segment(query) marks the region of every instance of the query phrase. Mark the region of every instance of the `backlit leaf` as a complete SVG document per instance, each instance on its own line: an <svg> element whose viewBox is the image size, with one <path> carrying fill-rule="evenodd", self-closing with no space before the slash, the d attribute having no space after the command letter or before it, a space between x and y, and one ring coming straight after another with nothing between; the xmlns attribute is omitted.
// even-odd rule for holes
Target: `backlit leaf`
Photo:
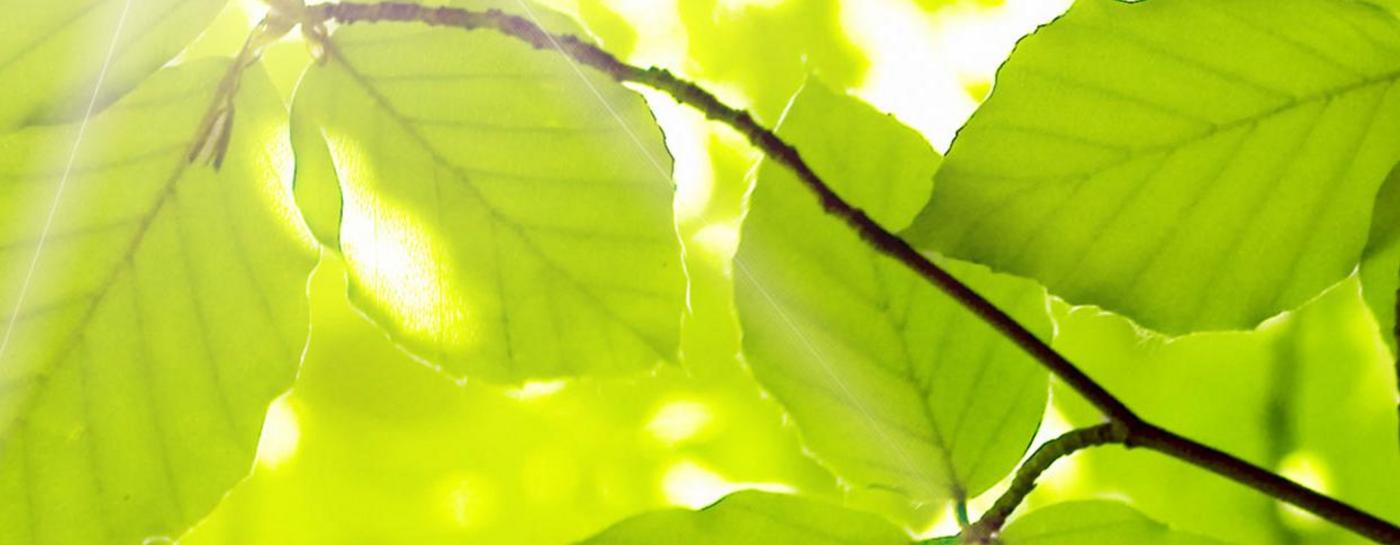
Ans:
<svg viewBox="0 0 1400 545"><path fill-rule="evenodd" d="M90 121L70 173L63 162L74 143L77 125L23 129L0 139L0 252L0 323L5 336L0 348L0 542L20 544L131 544L149 536L174 535L205 514L232 484L245 475L254 455L268 402L291 384L304 341L306 325L305 281L314 260L310 240L298 232L285 178L290 174L283 108L262 71L249 70L242 87L229 154L221 171L187 164L185 152L228 62L206 61L159 71L136 91ZM61 186L64 190L49 227L45 217Z"/></svg>
<svg viewBox="0 0 1400 545"><path fill-rule="evenodd" d="M1058 315L1056 347L1150 421L1291 478L1387 520L1400 522L1400 449L1395 449L1397 424L1392 360L1377 340L1354 280L1345 281L1285 318L1269 322L1256 331L1201 334L1170 340L1142 333L1124 318L1083 308ZM1076 468L1061 475L1068 479L1042 488L1055 499L1109 495L1128 498L1141 512L1172 527L1236 543L1296 543L1302 545L1336 545L1369 543L1362 537L1286 506L1257 491L1154 452L1104 446L1079 453L1066 463ZM1101 423L1101 415L1071 393L1056 386L1054 400L1073 425Z"/></svg>
<svg viewBox="0 0 1400 545"><path fill-rule="evenodd" d="M903 545L911 542L910 538L897 528L875 516L795 496L746 491L733 494L702 510L696 511L677 510L653 512L627 519L579 545Z"/></svg>
<svg viewBox="0 0 1400 545"><path fill-rule="evenodd" d="M1397 291L1400 287L1400 167L1392 170L1389 177L1377 196L1371 231L1360 268L1360 279L1365 300L1380 327L1378 332L1393 354L1397 354L1395 326L1396 322L1396 302Z"/></svg>
<svg viewBox="0 0 1400 545"><path fill-rule="evenodd" d="M108 103L135 86L178 53L184 45L199 34L225 4L227 0L0 0L0 89L0 131L20 126L81 118L100 75L103 82L97 96L100 103Z"/></svg>
<svg viewBox="0 0 1400 545"><path fill-rule="evenodd" d="M1058 504L1034 511L1012 521L1001 534L1001 543L1005 545L1221 545L1221 542L1190 534L1176 532L1165 526L1144 516L1123 503L1108 501L1083 501Z"/></svg>
<svg viewBox="0 0 1400 545"><path fill-rule="evenodd" d="M347 27L335 33L327 65L310 68L296 96L294 146L311 160L298 170L299 201L321 240L337 244L350 265L352 299L410 350L455 376L468 375L497 381L635 371L675 358L685 283L672 216L671 162L657 127L639 95L551 50L540 51L499 33L424 28L414 25Z"/></svg>
<svg viewBox="0 0 1400 545"><path fill-rule="evenodd" d="M1352 272L1362 252L1375 193L1400 152L1400 23L1390 13L1360 2L1325 0L1146 1L1087 0L1076 3L1066 15L1023 40L1000 72L992 96L960 132L939 175L933 200L906 234L924 247L1036 279L1074 304L1092 304L1128 316L1147 327L1167 333L1251 328L1266 318L1299 305Z"/></svg>
<svg viewBox="0 0 1400 545"><path fill-rule="evenodd" d="M1004 476L1018 460L1036 429L1046 402L1046 374L997 333L895 261L875 253L837 219L826 214L786 168L768 161L761 165L735 263L736 298L743 328L745 354L759 381L789 409L813 452L854 486L898 491L915 500L930 502L979 493ZM905 225L925 201L939 157L916 133L860 102L809 81L786 114L778 132L795 144L833 188L887 227ZM939 261L1043 335L1050 332L1043 291L1028 281L995 275L966 263Z"/></svg>

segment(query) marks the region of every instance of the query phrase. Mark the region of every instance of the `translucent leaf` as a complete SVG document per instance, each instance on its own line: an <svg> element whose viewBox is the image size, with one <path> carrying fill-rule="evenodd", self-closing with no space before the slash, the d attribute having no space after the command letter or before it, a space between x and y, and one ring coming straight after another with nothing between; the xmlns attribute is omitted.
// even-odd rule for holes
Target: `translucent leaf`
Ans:
<svg viewBox="0 0 1400 545"><path fill-rule="evenodd" d="M278 402L284 424L280 449L264 448L252 477L237 486L212 514L179 541L186 545L245 545L262 543L411 545L436 544L566 544L586 538L629 516L682 504L699 508L748 483L758 482L830 498L840 495L831 476L800 451L795 432L783 423L780 410L753 387L750 375L735 361L706 361L698 371L667 365L651 375L538 382L508 388L476 380L457 385L415 361L347 303L344 265L332 256L320 263L311 284L312 334L295 388Z"/></svg>
<svg viewBox="0 0 1400 545"><path fill-rule="evenodd" d="M747 491L733 494L700 511L671 510L648 513L624 521L590 539L583 541L581 545L891 545L911 543L910 538L896 527L874 516L794 496Z"/></svg>
<svg viewBox="0 0 1400 545"><path fill-rule="evenodd" d="M931 502L981 492L1005 475L1020 457L1036 429L1046 402L1046 374L1000 335L898 263L875 253L837 219L828 215L783 166L765 162L761 167L735 261L736 298L743 328L745 354L758 380L788 408L812 451L853 485L899 491L915 500ZM810 81L795 99L779 128L838 192L889 228L905 225L926 199L939 157L916 133L860 102ZM1043 291L1028 281L995 275L962 262L939 261L1043 335L1050 332Z"/></svg>
<svg viewBox="0 0 1400 545"><path fill-rule="evenodd" d="M1204 330L1249 329L1268 317L1301 304L1352 272L1362 252L1375 192L1400 153L1400 22L1384 11L1360 2L1239 0L1225 2L1088 0L1076 3L1066 15L1024 40L1000 71L992 96L961 130L938 177L934 199L906 233L912 241L931 249L1037 279L1072 303L1094 305L1129 316L1146 327L1171 334Z"/></svg>
<svg viewBox="0 0 1400 545"><path fill-rule="evenodd" d="M573 66L565 56L494 33L387 24L340 29L326 66L310 68L295 99L294 146L309 161L298 168L299 200L313 229L325 243L337 244L349 263L353 300L413 352L450 373L502 381L640 370L675 357L685 288L679 246L672 219L670 162L661 134L640 96L590 69Z"/></svg>
<svg viewBox="0 0 1400 545"><path fill-rule="evenodd" d="M140 543L145 536L174 535L201 516L249 469L269 401L291 384L304 341L306 326L305 280L314 261L310 240L296 231L286 176L291 174L284 111L265 75L251 69L242 85L228 156L221 171L187 164L185 152L228 62L209 61L163 70L89 123L69 175L64 165L77 133L76 125L22 129L0 139L0 265L0 326L6 334L0 348L0 542L17 544ZM61 185L64 189L49 227L45 218Z"/></svg>
<svg viewBox="0 0 1400 545"><path fill-rule="evenodd" d="M1396 298L1400 285L1400 166L1392 170L1377 196L1371 231L1363 257L1359 275L1365 300L1377 322L1380 335L1393 354L1398 354L1396 343Z"/></svg>
<svg viewBox="0 0 1400 545"><path fill-rule="evenodd" d="M751 103L750 107L761 120L775 119L790 96L799 89L808 73L815 73L834 85L842 88L859 84L869 64L863 52L852 43L842 24L841 3L837 0L808 0L789 2L733 2L726 0L682 0L678 3L680 19L687 33L689 66L697 78L737 87Z"/></svg>
<svg viewBox="0 0 1400 545"><path fill-rule="evenodd" d="M172 58L211 21L227 1L223 0L0 0L0 79L0 130L81 117L101 74L103 83L98 93L99 103L106 104L128 91Z"/></svg>
<svg viewBox="0 0 1400 545"><path fill-rule="evenodd" d="M1257 331L1201 334L1170 340L1143 333L1122 317L1079 308L1060 316L1055 346L1142 415L1167 428L1284 475L1390 521L1400 521L1400 453L1397 448L1393 363L1379 342L1353 280L1347 280L1285 318L1270 322ZM1129 499L1141 512L1172 527L1237 543L1360 544L1369 542L1351 532L1286 506L1265 495L1192 466L1142 449L1104 447L1083 451L1067 462L1062 481L1053 480L1035 493L1055 498L1074 498L1110 494ZM1099 413L1057 385L1055 402L1073 425L1102 422Z"/></svg>
<svg viewBox="0 0 1400 545"><path fill-rule="evenodd" d="M1012 521L1002 533L1000 543L1010 545L1221 545L1221 542L1190 534L1178 532L1148 518L1122 503L1111 501L1082 501L1058 504L1031 512Z"/></svg>

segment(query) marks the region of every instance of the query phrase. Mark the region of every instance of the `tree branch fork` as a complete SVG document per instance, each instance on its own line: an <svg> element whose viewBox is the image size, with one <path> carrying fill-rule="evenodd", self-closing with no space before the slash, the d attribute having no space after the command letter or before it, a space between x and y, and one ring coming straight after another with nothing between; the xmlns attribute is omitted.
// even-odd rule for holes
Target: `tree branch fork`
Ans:
<svg viewBox="0 0 1400 545"><path fill-rule="evenodd" d="M894 259L986 322L1098 409L1107 420L1103 424L1072 430L1041 445L1018 469L1009 487L983 515L962 532L963 543L995 543L1002 526L1035 486L1037 479L1056 461L1083 449L1112 444L1151 450L1220 475L1385 545L1400 545L1400 527L1222 451L1177 434L1144 420L1078 367L1003 311L842 198L803 160L798 150L755 120L749 112L729 106L693 82L679 78L664 68L641 68L626 63L598 47L571 35L552 34L531 19L494 9L484 10L394 2L375 3L335 2L304 6L299 0L279 1L260 29L273 28L280 32L300 24L311 41L328 39L322 30L324 23L349 24L383 22L407 22L472 31L489 30L517 39L536 49L555 50L614 79L653 88L737 131L771 160L783 164L816 196L825 212L840 219L876 251Z"/></svg>

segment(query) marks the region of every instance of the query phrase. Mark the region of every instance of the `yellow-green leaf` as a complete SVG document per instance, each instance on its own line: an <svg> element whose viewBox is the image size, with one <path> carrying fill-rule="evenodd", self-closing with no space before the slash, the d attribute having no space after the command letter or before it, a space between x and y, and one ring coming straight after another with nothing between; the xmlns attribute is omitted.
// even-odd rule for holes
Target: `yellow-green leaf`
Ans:
<svg viewBox="0 0 1400 545"><path fill-rule="evenodd" d="M250 467L268 402L292 383L307 328L305 282L314 259L311 242L296 230L286 178L291 168L283 108L262 71L250 69L243 82L228 156L221 171L188 164L185 153L228 62L210 61L163 70L88 124L69 173L65 161L78 133L77 124L23 129L0 139L0 273L0 323L5 335L0 346L0 543L30 544L134 544L149 536L174 535L204 515ZM45 219L54 205L51 226Z"/></svg>
<svg viewBox="0 0 1400 545"><path fill-rule="evenodd" d="M1072 303L1096 305L1168 334L1253 327L1264 319L1305 302L1353 271L1364 247L1374 195L1400 153L1400 21L1383 10L1361 2L1326 0L1147 1L1083 0L1065 15L1022 41L1000 72L992 96L961 130L939 175L933 200L906 234L924 247L1036 279Z"/></svg>
<svg viewBox="0 0 1400 545"><path fill-rule="evenodd" d="M750 491L733 494L700 511L674 510L652 512L627 519L579 545L904 545L912 542L909 537L891 524L872 515L795 496Z"/></svg>
<svg viewBox="0 0 1400 545"><path fill-rule="evenodd" d="M930 502L979 493L1003 477L1019 459L1037 428L1046 400L1046 373L996 332L899 263L874 252L837 218L827 215L784 166L769 162L762 163L735 262L736 299L743 328L745 354L758 379L792 414L812 452L855 486L898 491L917 501ZM939 157L915 132L857 100L832 91L813 80L798 94L779 127L779 134L793 143L835 190L890 229L906 224L926 200ZM977 266L941 259L941 263L1044 336L1050 330L1043 290L1028 281L992 274Z"/></svg>
<svg viewBox="0 0 1400 545"><path fill-rule="evenodd" d="M1221 542L1195 535L1174 531L1166 526L1150 519L1123 503L1111 501L1081 501L1058 504L1034 511L1012 521L1002 533L1000 543L1007 545L1222 545Z"/></svg>
<svg viewBox="0 0 1400 545"><path fill-rule="evenodd" d="M0 89L0 131L20 126L67 120L82 116L100 78L102 84L96 96L100 104L109 103L134 87L168 61L203 30L225 4L224 0L0 0Z"/></svg>
<svg viewBox="0 0 1400 545"><path fill-rule="evenodd" d="M671 162L657 127L640 96L592 69L578 67L558 52L538 49L493 32L422 28L413 24L343 28L333 36L327 65L310 68L295 99L296 149L314 160L298 170L299 200L322 241L337 242L349 265L353 300L410 350L453 375L470 375L497 381L635 371L675 357L685 286L672 214Z"/></svg>

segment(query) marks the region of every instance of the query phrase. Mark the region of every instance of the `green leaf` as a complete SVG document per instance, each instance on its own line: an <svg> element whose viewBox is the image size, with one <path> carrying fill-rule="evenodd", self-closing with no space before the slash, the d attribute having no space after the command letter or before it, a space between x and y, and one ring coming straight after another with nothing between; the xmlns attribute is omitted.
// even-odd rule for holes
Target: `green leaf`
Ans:
<svg viewBox="0 0 1400 545"><path fill-rule="evenodd" d="M842 23L842 6L840 0L806 0L795 2L732 2L725 0L688 0L678 3L679 15L687 35L688 70L703 80L737 88L760 120L775 120L791 96L802 87L807 74L815 73L837 87L859 86L870 62L848 35Z"/></svg>
<svg viewBox="0 0 1400 545"><path fill-rule="evenodd" d="M1218 545L1222 542L1190 534L1176 532L1164 525L1150 519L1123 503L1111 501L1082 501L1057 504L1034 511L1012 521L1002 533L1000 542L1007 545Z"/></svg>
<svg viewBox="0 0 1400 545"><path fill-rule="evenodd" d="M1057 348L1146 419L1300 482L1387 520L1400 520L1400 450L1395 448L1397 424L1393 364L1377 340L1354 280L1345 281L1300 309L1255 331L1200 334L1170 340L1145 333L1121 317L1084 308L1057 314ZM1107 495L1127 498L1143 513L1172 527L1237 543L1297 543L1301 545L1334 545L1370 543L1360 536L1287 507L1261 493L1192 466L1142 449L1107 447L1083 451L1070 460L1061 482L1053 478L1031 495L1059 499ZM1102 422L1100 413L1057 384L1053 399L1073 426Z"/></svg>
<svg viewBox="0 0 1400 545"><path fill-rule="evenodd" d="M1376 199L1370 234L1359 271L1359 275L1365 300L1377 322L1380 336L1393 354L1397 354L1396 337L1397 290L1400 290L1400 163L1391 172L1386 182L1381 188Z"/></svg>
<svg viewBox="0 0 1400 545"><path fill-rule="evenodd" d="M0 0L0 79L0 131L28 125L57 122L82 117L100 76L103 83L96 96L101 105L112 102L166 63L203 29L227 2L223 0Z"/></svg>
<svg viewBox="0 0 1400 545"><path fill-rule="evenodd" d="M600 534L580 543L584 545L902 545L912 542L909 537L891 524L874 516L795 496L748 491L733 494L700 511L673 510L648 513L625 520Z"/></svg>
<svg viewBox="0 0 1400 545"><path fill-rule="evenodd" d="M759 381L789 409L813 452L855 486L897 490L915 500L930 502L979 493L1003 477L1016 464L1038 426L1047 394L1045 373L999 334L896 262L873 251L836 218L827 215L784 166L762 163L735 261L736 297L743 329L745 354ZM916 133L864 104L810 81L793 101L778 132L795 145L834 189L887 227L897 228L908 222L927 197L939 157ZM998 276L970 264L938 260L1042 336L1050 333L1043 290L1024 280Z"/></svg>
<svg viewBox="0 0 1400 545"><path fill-rule="evenodd" d="M657 127L640 96L591 69L577 67L557 51L541 51L497 33L387 25L343 28L335 34L328 64L309 69L295 98L295 148L312 160L298 169L299 201L321 240L337 244L349 263L353 300L411 351L455 376L470 375L494 381L636 371L675 358L685 287L672 214L671 162Z"/></svg>
<svg viewBox="0 0 1400 545"><path fill-rule="evenodd" d="M1377 325L1377 332L1389 351L1395 363L1394 376L1397 391L1400 391L1400 347L1396 346L1400 338L1400 330L1397 326L1397 315L1400 311L1400 164L1396 165L1377 196L1371 231L1359 270L1358 276L1364 299Z"/></svg>
<svg viewBox="0 0 1400 545"><path fill-rule="evenodd" d="M1097 305L1165 333L1251 328L1267 317L1299 305L1352 272L1362 252L1375 192L1400 155L1400 25L1391 14L1363 3L1331 0L1198 2L1187 0L1156 0L1132 4L1111 0L1078 1L1066 15L1023 40L1000 72L993 95L960 132L939 175L933 200L905 234L921 246L1039 280L1071 303Z"/></svg>
<svg viewBox="0 0 1400 545"><path fill-rule="evenodd" d="M286 180L290 167L283 109L264 73L254 68L244 76L227 160L220 172L185 161L190 140L228 63L222 59L165 69L89 123L69 175L64 163L78 131L76 125L21 129L0 141L0 293L5 342L0 357L0 542L29 544L138 543L146 536L175 534L205 514L250 467L268 403L291 384L306 333L305 280L315 260L310 240L296 230ZM44 217L62 187L50 227Z"/></svg>
<svg viewBox="0 0 1400 545"><path fill-rule="evenodd" d="M795 433L772 401L761 396L731 351L727 360L698 362L695 369L667 365L648 375L536 383L508 388L479 381L451 382L411 358L347 302L344 263L329 253L310 282L312 332L294 390L278 401L267 440L283 447L263 449L253 475L235 488L209 517L180 539L182 545L245 545L262 543L411 545L434 544L568 544L591 536L624 518L678 504L701 507L748 483L766 483L832 499L840 496L833 478L802 453ZM707 296L729 298L716 290Z"/></svg>

